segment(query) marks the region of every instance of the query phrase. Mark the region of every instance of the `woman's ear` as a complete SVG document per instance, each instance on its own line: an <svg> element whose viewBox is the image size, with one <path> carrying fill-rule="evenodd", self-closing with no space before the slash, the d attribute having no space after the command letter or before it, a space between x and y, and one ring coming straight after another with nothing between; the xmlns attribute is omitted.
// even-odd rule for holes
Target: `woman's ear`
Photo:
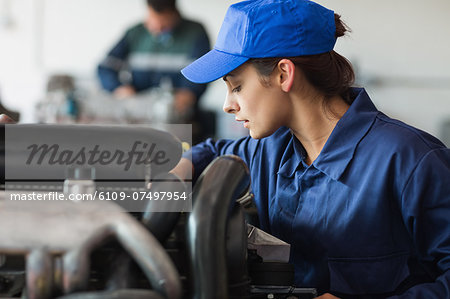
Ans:
<svg viewBox="0 0 450 299"><path fill-rule="evenodd" d="M277 67L278 69L278 76L279 76L278 80L281 87L284 92L289 92L292 88L295 76L295 65L291 60L287 59L281 59L278 63Z"/></svg>

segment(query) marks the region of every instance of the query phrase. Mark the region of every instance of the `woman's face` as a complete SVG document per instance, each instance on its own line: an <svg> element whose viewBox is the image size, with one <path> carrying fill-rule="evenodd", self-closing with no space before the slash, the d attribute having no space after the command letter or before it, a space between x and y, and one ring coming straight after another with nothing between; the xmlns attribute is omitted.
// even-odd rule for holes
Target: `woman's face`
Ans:
<svg viewBox="0 0 450 299"><path fill-rule="evenodd" d="M274 77L270 77L269 84L263 84L255 68L249 64L245 64L231 72L223 78L227 86L227 94L223 109L226 113L234 114L236 121L242 122L244 126L249 129L251 137L257 139L269 136L282 126L287 124L289 117L290 108L286 93L281 90Z"/></svg>

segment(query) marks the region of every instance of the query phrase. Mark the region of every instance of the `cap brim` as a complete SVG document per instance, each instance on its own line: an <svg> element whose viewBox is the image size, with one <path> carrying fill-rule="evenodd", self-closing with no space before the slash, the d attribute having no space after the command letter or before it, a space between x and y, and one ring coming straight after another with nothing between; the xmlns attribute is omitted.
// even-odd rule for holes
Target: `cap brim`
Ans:
<svg viewBox="0 0 450 299"><path fill-rule="evenodd" d="M188 80L189 80L195 83L206 83L211 82L220 78L224 76L247 61L249 58L230 54L213 49L180 71Z"/></svg>

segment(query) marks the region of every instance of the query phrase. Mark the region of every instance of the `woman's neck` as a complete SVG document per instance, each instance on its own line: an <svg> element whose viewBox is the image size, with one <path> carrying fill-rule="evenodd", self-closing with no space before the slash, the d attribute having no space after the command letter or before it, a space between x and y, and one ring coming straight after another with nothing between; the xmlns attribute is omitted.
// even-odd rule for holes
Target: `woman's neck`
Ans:
<svg viewBox="0 0 450 299"><path fill-rule="evenodd" d="M334 96L326 101L319 99L304 99L300 98L293 101L293 112L290 127L297 139L301 142L307 153L306 163L310 166L319 155L337 123L344 114L348 110L349 106L340 96Z"/></svg>

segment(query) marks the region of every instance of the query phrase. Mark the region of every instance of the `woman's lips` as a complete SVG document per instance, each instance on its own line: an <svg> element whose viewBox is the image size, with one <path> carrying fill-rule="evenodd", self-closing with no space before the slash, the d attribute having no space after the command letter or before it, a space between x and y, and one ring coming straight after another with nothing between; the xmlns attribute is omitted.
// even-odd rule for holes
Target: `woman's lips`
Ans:
<svg viewBox="0 0 450 299"><path fill-rule="evenodd" d="M249 121L248 120L238 119L236 117L236 121L241 122L243 122L243 125L246 129L248 127Z"/></svg>

